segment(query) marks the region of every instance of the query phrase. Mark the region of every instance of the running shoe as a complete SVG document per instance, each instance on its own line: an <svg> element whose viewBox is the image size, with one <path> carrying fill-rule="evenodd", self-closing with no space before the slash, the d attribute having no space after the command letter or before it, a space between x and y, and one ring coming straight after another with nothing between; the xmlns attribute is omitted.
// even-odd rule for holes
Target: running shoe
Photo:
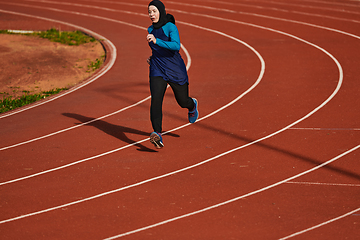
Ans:
<svg viewBox="0 0 360 240"><path fill-rule="evenodd" d="M195 123L195 122L198 118L199 113L198 110L198 103L197 99L193 98L192 98L194 102L194 106L195 105L193 110L188 112L188 118L190 123Z"/></svg>
<svg viewBox="0 0 360 240"><path fill-rule="evenodd" d="M150 142L154 144L156 148L160 148L164 147L164 146L161 134L156 132L152 132L150 135Z"/></svg>

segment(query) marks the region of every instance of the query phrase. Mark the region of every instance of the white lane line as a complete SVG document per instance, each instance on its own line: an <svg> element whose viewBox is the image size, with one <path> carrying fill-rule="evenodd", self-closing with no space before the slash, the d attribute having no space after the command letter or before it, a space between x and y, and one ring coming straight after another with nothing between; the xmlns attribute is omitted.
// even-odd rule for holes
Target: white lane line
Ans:
<svg viewBox="0 0 360 240"><path fill-rule="evenodd" d="M290 184L307 185L315 185L332 186L336 186L353 187L360 187L360 184L349 184L333 183L328 183L312 182L300 182L290 181L286 183Z"/></svg>
<svg viewBox="0 0 360 240"><path fill-rule="evenodd" d="M236 38L221 32L214 30L195 25L182 22L183 24L187 24L193 27L208 31L224 36L244 45L254 52L260 60L261 66L260 72L258 77L255 83L248 89L232 101L229 103L209 114L203 117L198 119L197 122L205 119L209 117L230 106L235 103L252 90L259 84L264 74L265 70L265 62L259 53L252 47L246 43ZM69 164L63 165L62 166L50 169L30 175L11 180L0 183L0 186L8 184L13 183L27 179L49 173L66 168L85 162L91 160L111 154L127 148L143 142L148 140L148 138L141 140L134 143L103 153L87 158L73 162ZM191 125L190 122L186 124L178 127L164 133L164 135ZM65 11L63 12L70 13L80 15L90 16L90 15L77 12ZM100 19L107 20L109 19L98 16L93 16ZM27 7L44 8L34 6L26 5ZM117 22L116 20L110 19L109 20ZM61 10L57 9L58 12L62 12ZM48 7L44 9L50 10Z"/></svg>
<svg viewBox="0 0 360 240"><path fill-rule="evenodd" d="M284 240L289 239L293 237L297 236L315 229L323 226L341 219L351 215L355 213L360 211L360 208L358 208L354 210L340 216L327 221L309 228L306 229L295 233L279 239L280 240Z"/></svg>
<svg viewBox="0 0 360 240"><path fill-rule="evenodd" d="M30 30L32 31L22 30L7 30L7 32L15 33L20 34L26 34L39 33L39 31L34 31Z"/></svg>
<svg viewBox="0 0 360 240"><path fill-rule="evenodd" d="M319 3L333 5L344 6L353 7L357 8L360 7L360 5L350 4L348 4L344 2L338 3L340 2L334 2L324 1L308 0L302 0L304 1L314 3ZM355 0L358 1L360 0Z"/></svg>
<svg viewBox="0 0 360 240"><path fill-rule="evenodd" d="M0 9L0 12L28 17L52 22L56 22L62 24L70 26L87 33L98 39L103 39L103 43L108 47L110 54L110 59L99 71L84 82L68 90L48 98L36 103L15 110L8 113L0 114L0 119L25 111L44 104L55 100L73 92L93 82L101 77L110 70L113 66L115 62L117 55L117 50L114 44L105 37L94 32L86 28L66 22L37 16L9 11L4 10Z"/></svg>
<svg viewBox="0 0 360 240"><path fill-rule="evenodd" d="M290 128L288 129L295 130L307 130L324 131L359 131L360 129L360 128Z"/></svg>
<svg viewBox="0 0 360 240"><path fill-rule="evenodd" d="M169 219L150 225L130 231L111 237L105 239L108 240L119 238L133 234L156 227L172 222L185 218L192 216L220 207L234 202L239 200L273 188L299 177L314 171L333 162L350 153L360 148L360 145L357 146L331 159L315 167L303 172L283 180L273 184L257 190L235 198L220 203L215 205L210 206L206 208L176 217Z"/></svg>

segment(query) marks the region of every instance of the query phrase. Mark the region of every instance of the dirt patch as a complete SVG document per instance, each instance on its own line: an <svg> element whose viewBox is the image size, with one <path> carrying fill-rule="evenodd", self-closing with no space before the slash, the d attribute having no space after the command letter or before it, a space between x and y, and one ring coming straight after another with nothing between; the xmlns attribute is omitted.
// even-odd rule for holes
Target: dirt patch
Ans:
<svg viewBox="0 0 360 240"><path fill-rule="evenodd" d="M89 71L88 65L96 62L96 59L101 59L105 54L103 47L99 42L88 43L78 46L70 46L33 36L16 35L0 34L0 99L10 96L17 97L24 94L24 91L28 91L32 94L51 90L57 88L69 88L81 82L93 74L93 71Z"/></svg>

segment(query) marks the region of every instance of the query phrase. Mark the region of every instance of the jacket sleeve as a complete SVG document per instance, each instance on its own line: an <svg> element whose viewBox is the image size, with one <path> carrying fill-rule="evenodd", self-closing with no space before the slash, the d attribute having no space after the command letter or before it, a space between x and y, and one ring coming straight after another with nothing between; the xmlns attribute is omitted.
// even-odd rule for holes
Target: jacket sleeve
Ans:
<svg viewBox="0 0 360 240"><path fill-rule="evenodd" d="M171 50L175 51L179 51L180 49L181 44L180 43L180 39L178 30L175 24L169 23L163 27L163 29L165 34L169 37L170 37L170 41L165 41L161 39L156 38L156 44L161 47Z"/></svg>

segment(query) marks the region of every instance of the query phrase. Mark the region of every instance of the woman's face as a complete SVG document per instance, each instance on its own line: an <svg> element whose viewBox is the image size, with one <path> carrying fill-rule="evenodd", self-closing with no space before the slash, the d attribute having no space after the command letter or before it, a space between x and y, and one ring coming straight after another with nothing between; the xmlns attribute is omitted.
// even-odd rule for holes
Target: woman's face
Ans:
<svg viewBox="0 0 360 240"><path fill-rule="evenodd" d="M152 5L150 5L148 10L149 16L153 23L157 23L158 22L160 17L160 13L156 7Z"/></svg>

